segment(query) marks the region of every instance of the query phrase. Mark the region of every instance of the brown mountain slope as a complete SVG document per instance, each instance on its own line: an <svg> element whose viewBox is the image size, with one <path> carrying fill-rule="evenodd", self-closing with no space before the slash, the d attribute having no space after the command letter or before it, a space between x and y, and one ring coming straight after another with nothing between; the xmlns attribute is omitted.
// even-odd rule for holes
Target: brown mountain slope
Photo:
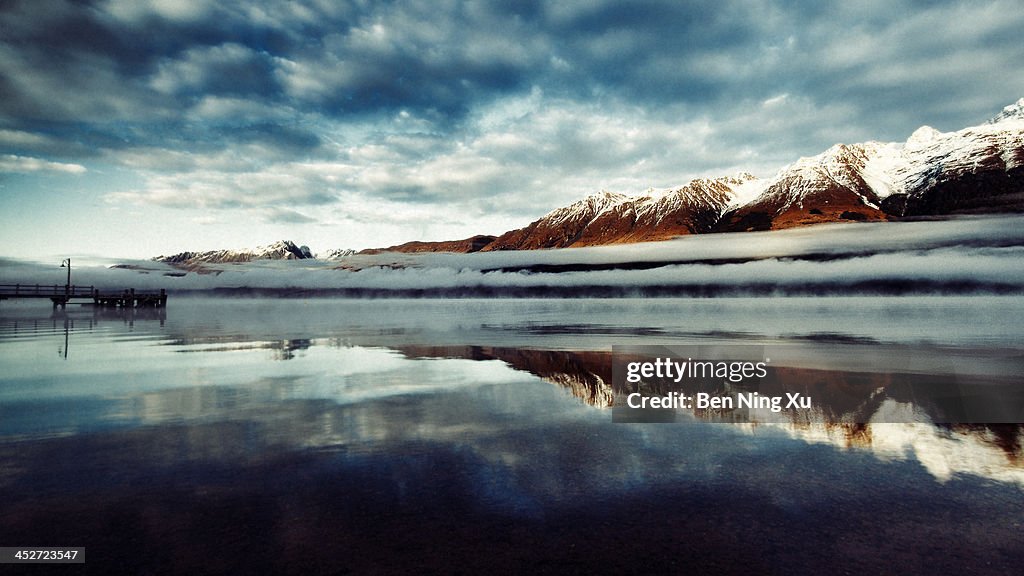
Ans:
<svg viewBox="0 0 1024 576"><path fill-rule="evenodd" d="M384 252L418 253L427 252L445 252L468 253L478 251L495 240L496 236L477 235L466 239L449 241L428 242L413 241L385 248L361 250L358 254L378 254Z"/></svg>
<svg viewBox="0 0 1024 576"><path fill-rule="evenodd" d="M710 231L733 197L732 188L753 178L749 174L734 178L696 179L683 187L663 193L632 197L605 192L553 211L523 228L510 231L500 236L481 251L516 250L574 247L665 240L681 235L696 234Z"/></svg>
<svg viewBox="0 0 1024 576"><path fill-rule="evenodd" d="M887 219L880 207L881 200L863 177L868 159L875 152L876 143L854 145L836 145L821 155L810 158L802 158L776 175L763 193L751 202L725 214L716 227L716 231L742 231L780 229L846 220L863 221Z"/></svg>

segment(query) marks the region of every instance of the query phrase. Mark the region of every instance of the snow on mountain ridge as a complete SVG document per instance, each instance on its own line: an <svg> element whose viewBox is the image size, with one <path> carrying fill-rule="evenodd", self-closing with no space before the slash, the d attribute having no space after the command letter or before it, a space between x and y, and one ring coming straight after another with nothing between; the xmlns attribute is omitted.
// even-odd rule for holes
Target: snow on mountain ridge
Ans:
<svg viewBox="0 0 1024 576"><path fill-rule="evenodd" d="M158 256L152 260L170 263L195 263L199 262L214 263L249 262L255 260L297 260L314 258L308 246L298 246L290 240L281 240L266 246L260 246L252 250L219 250L200 252L183 252L169 256Z"/></svg>
<svg viewBox="0 0 1024 576"><path fill-rule="evenodd" d="M1003 108L1003 110L997 115L989 120L987 124L995 124L1009 120L1024 120L1024 98L1021 98L1016 102Z"/></svg>
<svg viewBox="0 0 1024 576"><path fill-rule="evenodd" d="M480 251L513 250L572 247L662 240L682 235L709 232L735 197L734 189L754 178L747 173L736 177L694 179L682 187L665 190L649 190L644 194L632 196L604 191L589 196L565 207L554 210L523 228L508 231Z"/></svg>
<svg viewBox="0 0 1024 576"><path fill-rule="evenodd" d="M889 143L869 142L865 146L870 145L872 154L868 156L862 169L861 176L878 198L883 199L895 193L901 193L906 190L903 181L896 176L899 171L905 170L908 162L903 152L904 146L898 143Z"/></svg>
<svg viewBox="0 0 1024 576"><path fill-rule="evenodd" d="M1007 171L1024 166L1024 98L1016 104L1006 107L1001 114L988 123L948 133L942 133L931 129L926 139L917 137L924 127L913 134L903 149L905 164L893 170L894 176L903 183L903 189L908 193L918 192L957 175L972 174L986 170L999 169Z"/></svg>
<svg viewBox="0 0 1024 576"><path fill-rule="evenodd" d="M779 215L787 211L804 209L806 200L829 189L855 195L866 207L880 209L880 201L894 195L919 195L939 184L994 171L1007 173L1024 165L1024 97L986 123L946 134L928 126L923 126L914 131L904 143L884 143L872 141L858 144L836 144L821 154L802 158L783 168L765 184L762 193L745 204L760 207L770 207L770 212Z"/></svg>
<svg viewBox="0 0 1024 576"><path fill-rule="evenodd" d="M903 149L910 150L914 150L926 147L937 140L942 138L943 133L930 126L924 125L914 131L903 145Z"/></svg>
<svg viewBox="0 0 1024 576"><path fill-rule="evenodd" d="M863 144L836 144L816 156L802 157L795 162L783 168L766 184L764 192L752 201L753 204L770 205L775 215L794 208L803 210L805 201L814 194L833 189L838 189L851 191L861 198L865 204L874 207L878 199L875 194L865 195L866 182L861 174L880 147L879 143L870 142ZM879 175L873 175L877 181Z"/></svg>
<svg viewBox="0 0 1024 576"><path fill-rule="evenodd" d="M314 258L321 260L339 260L356 254L358 252L353 249L331 249L324 252L317 253Z"/></svg>
<svg viewBox="0 0 1024 576"><path fill-rule="evenodd" d="M758 185L761 181L749 173L741 172L735 176L715 178L697 178L680 187L661 189L650 188L640 195L630 195L603 190L588 196L567 206L550 211L541 218L551 224L558 224L580 217L587 218L592 221L607 213L628 206L639 216L655 213L660 215L682 206L720 205L724 208L733 204L740 195L736 192L743 189L749 197L752 183ZM729 196L729 202L723 203L719 195L724 194Z"/></svg>
<svg viewBox="0 0 1024 576"><path fill-rule="evenodd" d="M633 199L623 194L602 190L567 206L553 210L541 218L555 224L560 224L579 217L585 217L592 220L609 209Z"/></svg>

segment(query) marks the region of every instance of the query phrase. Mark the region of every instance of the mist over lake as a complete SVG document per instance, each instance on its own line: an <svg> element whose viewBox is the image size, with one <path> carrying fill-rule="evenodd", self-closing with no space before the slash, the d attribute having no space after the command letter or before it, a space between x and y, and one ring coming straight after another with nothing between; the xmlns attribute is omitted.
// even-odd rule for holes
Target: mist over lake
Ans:
<svg viewBox="0 0 1024 576"><path fill-rule="evenodd" d="M1024 291L1024 270L1019 264L1024 253L1024 216L1004 215L927 221L839 224L780 231L692 236L664 242L568 249L455 254L444 253L355 255L335 260L258 260L246 263L202 264L181 269L161 262L86 258L74 270L73 284L109 288L168 289L172 294L219 291L223 294L267 294L304 297L320 294L365 297L538 297L811 295L1018 294ZM30 260L0 260L0 284L63 285L65 271Z"/></svg>

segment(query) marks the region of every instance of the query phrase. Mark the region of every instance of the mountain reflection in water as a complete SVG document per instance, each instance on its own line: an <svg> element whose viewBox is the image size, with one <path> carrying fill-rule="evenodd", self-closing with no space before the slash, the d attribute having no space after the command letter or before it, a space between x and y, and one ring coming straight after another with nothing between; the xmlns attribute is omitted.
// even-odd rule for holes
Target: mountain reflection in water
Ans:
<svg viewBox="0 0 1024 576"><path fill-rule="evenodd" d="M742 423L734 424L745 430L768 426L782 429L795 438L811 442L824 442L843 448L867 449L885 459L901 458L914 453L938 479L947 479L955 472L968 473L1024 484L1024 424L933 424L927 420L927 406L915 406L912 386L903 385L906 379L889 373L846 372L779 367L776 383L816 383L831 389L814 397L834 401L815 408L811 418L794 419L794 413L782 412L783 419L790 417L789 421ZM581 401L598 408L611 408L616 396L612 383L612 353L599 351L564 351L472 346L425 347L411 346L398 349L409 358L461 358L477 360L501 360L517 370L526 371L565 389ZM778 390L761 390L765 394L775 394L808 389L798 384ZM880 422L871 422L872 416L885 411L899 411ZM714 419L710 413L695 409L691 413L695 419ZM934 380L914 374L919 386L928 386ZM892 420L900 416L906 421Z"/></svg>
<svg viewBox="0 0 1024 576"><path fill-rule="evenodd" d="M781 307L776 331L752 325L748 302L285 302L255 301L172 303L164 318L69 311L65 316L0 306L0 542L87 546L89 572L178 573L636 572L817 573L833 571L923 573L1015 572L1024 560L1020 531L1024 470L1021 425L941 425L929 420L934 409L901 380L909 373L1000 380L1012 372L1016 324L959 331L945 340L921 342L908 338L909 328L856 320L865 313L883 319L890 310L865 300L843 329L821 336L822 318L844 315L848 302L757 302ZM612 345L641 342L668 345L698 341L777 345L780 367L797 387L825 385L836 394L808 419L708 425L702 412L690 412L687 425L613 424ZM943 325L960 304L938 299L911 313L920 325ZM968 316L1004 318L1007 301L999 301ZM872 359L870 372L855 369L866 355Z"/></svg>

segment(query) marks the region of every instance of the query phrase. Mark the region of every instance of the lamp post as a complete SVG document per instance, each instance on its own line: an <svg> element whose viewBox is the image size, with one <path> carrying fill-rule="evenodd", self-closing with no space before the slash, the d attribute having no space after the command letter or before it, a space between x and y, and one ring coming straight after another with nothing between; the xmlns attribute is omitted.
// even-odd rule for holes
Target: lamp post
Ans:
<svg viewBox="0 0 1024 576"><path fill-rule="evenodd" d="M71 258L64 259L61 264L61 267L67 267L67 282L65 286L65 295L70 297L71 282L70 284L71 276Z"/></svg>

